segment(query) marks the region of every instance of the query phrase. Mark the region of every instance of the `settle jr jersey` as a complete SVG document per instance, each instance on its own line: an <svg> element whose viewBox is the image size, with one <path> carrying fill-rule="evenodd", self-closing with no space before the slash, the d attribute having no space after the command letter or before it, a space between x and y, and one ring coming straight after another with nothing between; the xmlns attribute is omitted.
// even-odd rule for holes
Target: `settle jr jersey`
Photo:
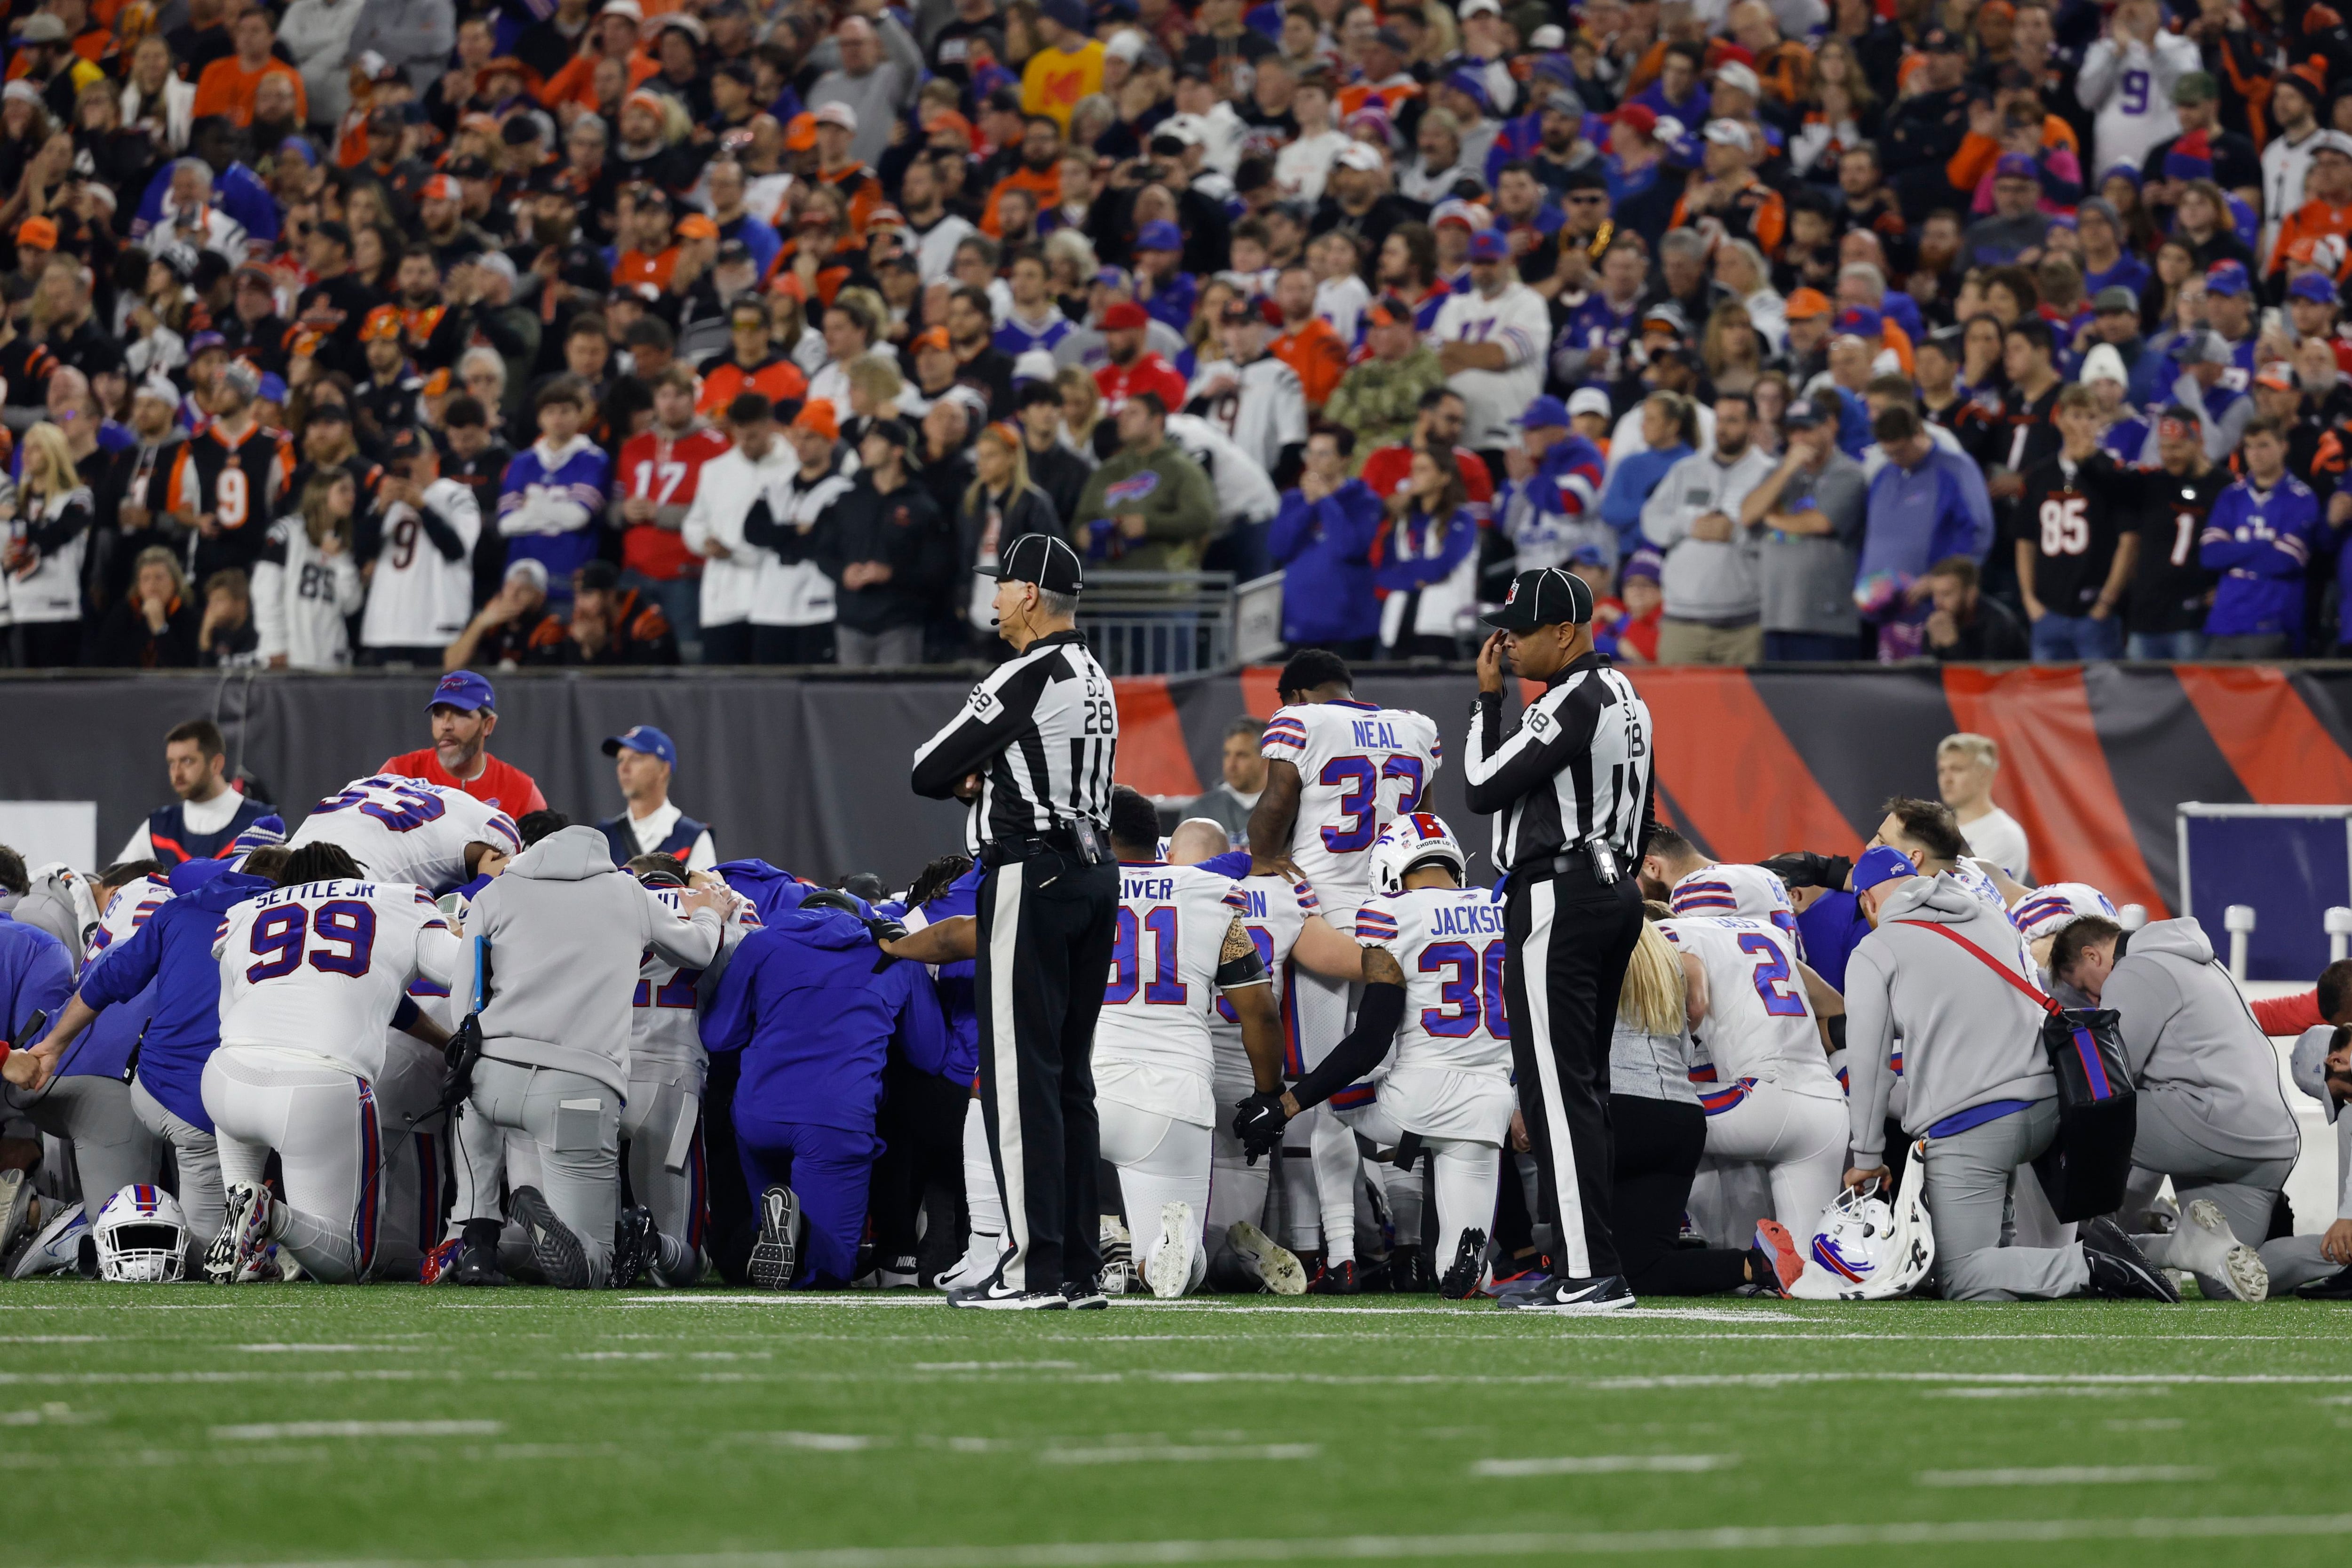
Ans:
<svg viewBox="0 0 2352 1568"><path fill-rule="evenodd" d="M1219 996L1218 973L1226 942L1247 905L1232 879L1192 866L1122 863L1115 947L1092 1056L1097 1097L1202 1126L1214 1126L1213 1067L1210 1026Z"/></svg>
<svg viewBox="0 0 2352 1568"><path fill-rule="evenodd" d="M1801 960L1804 954L1792 902L1781 879L1762 866L1727 862L1701 868L1677 880L1669 893L1668 904L1675 916L1738 916L1772 925L1786 934L1790 950Z"/></svg>
<svg viewBox="0 0 2352 1568"><path fill-rule="evenodd" d="M632 1079L661 1079L679 1071L692 1073L698 1087L709 1059L699 1039L699 1007L714 994L727 959L747 932L762 925L756 911L747 900L730 912L723 925L719 955L704 969L684 968L650 948L645 951L633 999L630 1068ZM686 918L677 889L657 889L655 898L681 918Z"/></svg>
<svg viewBox="0 0 2352 1568"><path fill-rule="evenodd" d="M1363 902L1369 892L1368 854L1381 830L1398 816L1419 809L1425 791L1442 765L1443 752L1435 721L1420 713L1348 700L1279 708L1262 734L1262 752L1265 758L1291 763L1300 775L1301 792L1290 847L1292 858L1312 885L1327 913L1341 914Z"/></svg>
<svg viewBox="0 0 2352 1568"><path fill-rule="evenodd" d="M1511 1069L1508 1025L1504 1007L1505 905L1482 888L1426 888L1377 897L1357 912L1354 932L1359 944L1386 949L1405 973L1406 1007L1390 1058L1376 1078L1424 1069L1484 1076L1507 1088ZM1332 1103L1342 1104L1349 1091L1342 1091Z"/></svg>
<svg viewBox="0 0 2352 1568"><path fill-rule="evenodd" d="M375 880L413 882L437 895L468 880L465 847L475 841L488 844L509 856L521 850L519 832L509 816L457 790L408 778L379 774L355 780L341 792L320 802L289 840L289 847L326 842L343 847Z"/></svg>
<svg viewBox="0 0 2352 1568"><path fill-rule="evenodd" d="M1680 950L1696 956L1706 971L1710 1011L1698 1030L1717 1073L1716 1088L1701 1102L1718 1097L1745 1098L1741 1080L1765 1081L1809 1097L1838 1099L1843 1092L1831 1068L1786 936L1765 921L1736 917L1681 916L1660 923L1659 931Z"/></svg>
<svg viewBox="0 0 2352 1568"><path fill-rule="evenodd" d="M372 1081L383 1071L387 1026L415 974L446 984L458 959L458 942L425 891L412 884L336 879L279 889L231 908L214 950L221 973L221 1036L224 1045L255 1045L305 1051Z"/></svg>

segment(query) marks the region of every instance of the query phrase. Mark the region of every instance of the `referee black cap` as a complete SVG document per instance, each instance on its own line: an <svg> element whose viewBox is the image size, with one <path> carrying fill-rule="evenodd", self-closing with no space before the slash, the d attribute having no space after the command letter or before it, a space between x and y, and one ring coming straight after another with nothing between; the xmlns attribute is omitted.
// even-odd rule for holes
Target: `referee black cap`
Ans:
<svg viewBox="0 0 2352 1568"><path fill-rule="evenodd" d="M1004 552L997 575L999 580L1031 583L1048 592L1076 596L1084 588L1082 563L1074 549L1061 539L1048 534L1026 534L1017 538Z"/></svg>
<svg viewBox="0 0 2352 1568"><path fill-rule="evenodd" d="M1592 618L1594 606L1591 587L1569 571L1555 567L1521 572L1514 579L1500 609L1486 617L1486 623L1504 630L1523 632L1555 624L1588 624Z"/></svg>

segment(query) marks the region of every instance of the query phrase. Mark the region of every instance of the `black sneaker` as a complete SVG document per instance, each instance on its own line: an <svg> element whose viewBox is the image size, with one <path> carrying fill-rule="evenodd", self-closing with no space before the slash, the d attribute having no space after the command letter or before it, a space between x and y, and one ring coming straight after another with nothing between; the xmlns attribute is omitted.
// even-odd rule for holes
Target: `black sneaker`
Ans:
<svg viewBox="0 0 2352 1568"><path fill-rule="evenodd" d="M1484 1231L1473 1228L1464 1233L1456 1253L1438 1286L1437 1292L1443 1298L1457 1300L1467 1300L1478 1294L1484 1274L1487 1239Z"/></svg>
<svg viewBox="0 0 2352 1568"><path fill-rule="evenodd" d="M2352 1300L2352 1268L2347 1268L2328 1278L2307 1282L2296 1288L2295 1294L2299 1299L2317 1300Z"/></svg>
<svg viewBox="0 0 2352 1568"><path fill-rule="evenodd" d="M1421 1294L1431 1293L1436 1287L1424 1249L1418 1246L1402 1246L1392 1249L1387 1264L1387 1286L1394 1293Z"/></svg>
<svg viewBox="0 0 2352 1568"><path fill-rule="evenodd" d="M556 1215L543 1195L534 1187L521 1186L512 1193L513 1216L530 1240L532 1258L549 1285L561 1289L586 1289L594 1283L580 1238Z"/></svg>
<svg viewBox="0 0 2352 1568"><path fill-rule="evenodd" d="M1074 1310L1108 1310L1108 1300L1102 1290L1090 1283L1074 1280L1066 1282L1060 1287L1060 1293L1069 1309Z"/></svg>
<svg viewBox="0 0 2352 1568"><path fill-rule="evenodd" d="M617 1289L632 1288L647 1267L658 1258L659 1237L650 1208L641 1205L622 1208L616 1218L613 1247L613 1255L606 1288Z"/></svg>
<svg viewBox="0 0 2352 1568"><path fill-rule="evenodd" d="M756 1288L775 1290L788 1289L793 1279L797 1258L796 1235L798 1214L797 1198L788 1188L771 1186L761 1196L761 1225L748 1264L749 1282Z"/></svg>
<svg viewBox="0 0 2352 1568"><path fill-rule="evenodd" d="M1308 1294L1350 1295L1361 1293L1362 1287L1359 1278L1357 1264L1352 1258L1327 1265L1308 1287Z"/></svg>
<svg viewBox="0 0 2352 1568"><path fill-rule="evenodd" d="M499 1266L495 1250L462 1242L456 1259L442 1277L449 1283L463 1287L503 1287L509 1282Z"/></svg>
<svg viewBox="0 0 2352 1568"><path fill-rule="evenodd" d="M1027 1290L993 1279L981 1284L949 1290L946 1302L952 1308L1000 1310L1067 1310L1073 1303L1059 1290Z"/></svg>
<svg viewBox="0 0 2352 1568"><path fill-rule="evenodd" d="M1524 1294L1516 1293L1497 1299L1497 1309L1540 1312L1557 1315L1594 1315L1635 1307L1636 1297L1622 1277L1609 1276L1585 1279L1556 1278L1539 1289Z"/></svg>
<svg viewBox="0 0 2352 1568"><path fill-rule="evenodd" d="M2090 1272L2092 1289L2098 1296L2121 1300L2147 1300L2177 1304L2181 1297L2168 1276L2152 1264L2131 1239L2112 1220L2102 1216L2084 1222L2077 1232Z"/></svg>

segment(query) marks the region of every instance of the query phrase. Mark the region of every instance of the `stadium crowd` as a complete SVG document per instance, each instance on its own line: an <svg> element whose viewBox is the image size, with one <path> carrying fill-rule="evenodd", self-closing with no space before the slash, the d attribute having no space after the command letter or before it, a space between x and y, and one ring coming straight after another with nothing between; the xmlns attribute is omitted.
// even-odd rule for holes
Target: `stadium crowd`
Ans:
<svg viewBox="0 0 2352 1568"><path fill-rule="evenodd" d="M1603 647L1647 661L2277 657L2339 647L2352 345L2340 322L2352 260L2352 27L2318 1L1638 0L1370 7L1341 0L19 0L0 103L0 392L10 447L1 611L14 663L117 667L916 662L992 657L985 574L1020 535L1058 531L1108 571L1286 573L1285 637L1354 658L1460 657L1515 569L1567 564L1595 587Z"/></svg>
<svg viewBox="0 0 2352 1568"><path fill-rule="evenodd" d="M99 871L0 858L0 1273L132 1280L418 1280L432 1286L691 1287L977 1289L1014 1253L977 1087L986 1073L972 965L982 869L968 856L822 882L722 850L668 795L681 759L668 735L643 725L604 741L628 807L593 826L548 808L530 777L488 752L497 699L487 679L461 670L432 691L433 745L393 757L297 817L227 775L220 731L193 720L164 739L173 798ZM1934 758L1941 800L1897 796L1857 860L1795 851L1758 865L1716 864L1670 826L1651 828L1634 874L1647 906L1607 1045L1609 1215L1626 1295L2178 1299L2177 1272L2214 1300L2352 1296L2352 961L2332 963L2307 993L2248 1005L2194 919L2143 921L2084 883L2032 882L2033 847L1990 795L2000 756L1988 738L1954 734ZM1104 1133L1099 1279L1063 1287L1074 1307L1121 1291L1429 1291L1522 1301L1550 1281L1555 1247L1510 1067L1499 900L1439 817L1402 812L1361 848L1369 890L1345 893L1339 791L1273 793L1229 759L1227 783L1167 833L1148 799L1121 786L1108 805L1123 927L1089 1050ZM2039 1034L2045 993L2065 1007L2110 1009L2137 1107L2115 1211L2061 1221L2042 1165L2060 1112ZM1354 701L1348 666L1319 649L1293 658L1256 752L1286 771L1358 724L1388 727L1428 774L1443 763L1432 720ZM2297 1217L2284 1192L2304 1141L2269 1036L2295 1036L2289 1077L2332 1127L2341 1185L2333 1215ZM1355 979L1355 1013L1309 1014L1313 987ZM1205 814L1225 799L1245 809L1242 827Z"/></svg>

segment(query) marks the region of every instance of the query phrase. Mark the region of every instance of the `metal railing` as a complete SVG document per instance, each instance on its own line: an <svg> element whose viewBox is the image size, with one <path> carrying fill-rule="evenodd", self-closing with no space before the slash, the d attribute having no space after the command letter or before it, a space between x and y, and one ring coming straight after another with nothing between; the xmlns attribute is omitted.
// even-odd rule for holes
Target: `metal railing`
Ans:
<svg viewBox="0 0 2352 1568"><path fill-rule="evenodd" d="M1205 673L1269 657L1281 648L1281 573L1236 584L1231 573L1112 572L1090 573L1077 620L1104 670L1112 677Z"/></svg>

